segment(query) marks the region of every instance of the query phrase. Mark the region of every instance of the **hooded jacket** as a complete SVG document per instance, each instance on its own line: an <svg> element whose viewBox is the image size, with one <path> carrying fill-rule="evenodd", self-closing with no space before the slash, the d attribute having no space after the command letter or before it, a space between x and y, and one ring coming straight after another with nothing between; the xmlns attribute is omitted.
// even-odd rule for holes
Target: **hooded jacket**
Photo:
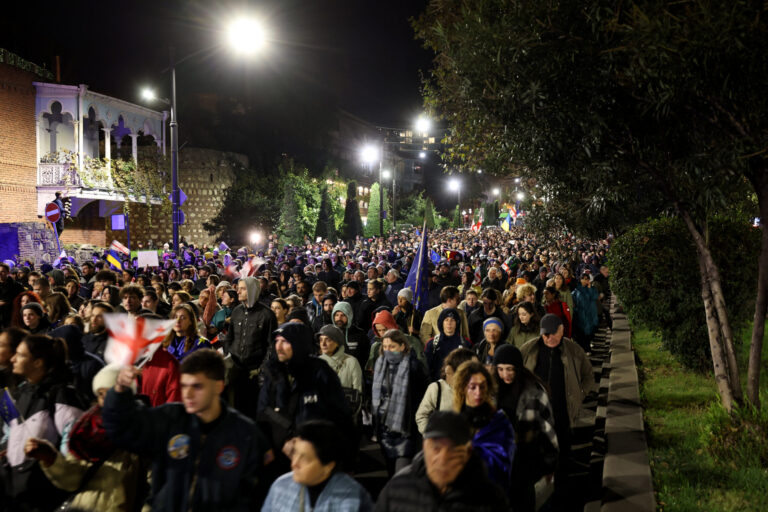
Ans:
<svg viewBox="0 0 768 512"><path fill-rule="evenodd" d="M58 337L64 339L67 345L70 365L75 378L75 387L82 395L87 397L91 400L95 398L92 390L91 383L94 377L105 364L102 358L85 350L82 340L83 334L77 326L73 325L65 325L51 331L49 335L54 338Z"/></svg>
<svg viewBox="0 0 768 512"><path fill-rule="evenodd" d="M296 426L308 420L317 419L327 419L351 436L352 430L352 415L347 409L346 403L339 378L326 362L312 355L313 341L311 329L304 324L287 322L281 325L273 334L273 341L278 335L284 338L291 344L293 356L286 362L279 361L274 347L264 369L264 382L258 398L257 419L270 434L274 446L278 449L292 436Z"/></svg>
<svg viewBox="0 0 768 512"><path fill-rule="evenodd" d="M333 307L331 318L335 317L337 311L341 311L347 318L346 328L339 327L345 335L346 344L348 352L356 358L361 367L364 367L367 361L369 346L368 340L365 332L354 324L355 319L353 305L345 301L340 301Z"/></svg>
<svg viewBox="0 0 768 512"><path fill-rule="evenodd" d="M232 357L233 361L239 366L252 370L259 368L263 362L269 347L271 334L277 327L277 321L273 312L258 301L260 293L260 286L257 279L252 277L244 277L244 281L248 292L247 301L234 308L230 320L230 327L221 341L224 348Z"/></svg>
<svg viewBox="0 0 768 512"><path fill-rule="evenodd" d="M452 308L445 308L440 314L438 318L438 324L439 334L427 343L425 354L429 371L430 381L433 382L439 379L445 357L453 350L460 347L471 348L468 340L462 337L461 332L462 319L459 310ZM456 330L454 334L450 336L445 335L443 327L444 320L451 314L456 320Z"/></svg>

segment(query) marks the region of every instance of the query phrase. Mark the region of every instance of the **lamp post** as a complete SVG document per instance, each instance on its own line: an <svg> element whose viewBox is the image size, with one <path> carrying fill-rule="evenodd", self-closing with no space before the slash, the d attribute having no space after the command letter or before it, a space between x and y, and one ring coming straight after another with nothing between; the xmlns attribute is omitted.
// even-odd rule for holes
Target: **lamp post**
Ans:
<svg viewBox="0 0 768 512"><path fill-rule="evenodd" d="M176 79L175 66L200 54L203 50L195 52L176 62L174 48L170 47L169 52L170 61L168 70L170 74L171 88L170 100L157 98L150 89L144 89L142 95L147 101L159 100L170 106L170 114L171 162L172 186L171 198L172 206L172 233L174 250L178 256L180 251L179 242L180 210L180 192L178 180L178 160L179 144L176 98ZM230 23L227 32L228 41L233 49L242 54L251 54L261 49L265 42L265 34L261 25L255 20L247 18L239 18Z"/></svg>

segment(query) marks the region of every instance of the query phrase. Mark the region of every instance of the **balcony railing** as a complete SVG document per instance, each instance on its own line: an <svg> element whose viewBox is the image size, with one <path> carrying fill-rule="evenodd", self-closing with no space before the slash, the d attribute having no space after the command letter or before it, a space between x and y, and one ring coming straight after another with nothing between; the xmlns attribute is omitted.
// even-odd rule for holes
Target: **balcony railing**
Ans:
<svg viewBox="0 0 768 512"><path fill-rule="evenodd" d="M113 187L110 167L103 165L99 165L99 161L93 160L87 161L79 168L73 163L74 157L69 154L46 154L38 164L38 174L37 181L39 186L82 187L96 189L109 189Z"/></svg>

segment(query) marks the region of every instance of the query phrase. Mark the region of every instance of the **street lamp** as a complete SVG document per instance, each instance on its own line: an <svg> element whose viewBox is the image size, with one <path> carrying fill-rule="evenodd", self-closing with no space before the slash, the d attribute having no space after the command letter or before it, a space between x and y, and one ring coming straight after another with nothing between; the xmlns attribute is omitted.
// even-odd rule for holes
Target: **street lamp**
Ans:
<svg viewBox="0 0 768 512"><path fill-rule="evenodd" d="M261 233L254 231L255 232L251 232L249 237L250 241L252 247L258 245L261 240Z"/></svg>
<svg viewBox="0 0 768 512"><path fill-rule="evenodd" d="M500 189L498 188L494 188L492 191L493 195L497 197L500 195Z"/></svg>
<svg viewBox="0 0 768 512"><path fill-rule="evenodd" d="M427 136L431 128L431 123L430 119L425 116L419 116L415 124L417 132Z"/></svg>
<svg viewBox="0 0 768 512"><path fill-rule="evenodd" d="M202 51L195 52L175 62L174 48L169 48L170 64L166 71L170 71L171 87L170 99L159 99L150 88L144 88L141 93L142 97L147 101L161 101L170 106L170 120L171 156L172 190L171 196L172 210L173 248L177 255L179 254L180 194L178 180L178 128L176 98L176 65L200 54ZM252 54L261 49L266 41L265 33L260 24L253 19L237 18L230 23L227 30L227 39L232 49L242 54Z"/></svg>
<svg viewBox="0 0 768 512"><path fill-rule="evenodd" d="M419 158L423 160L425 159L427 155L426 152L422 151L419 154Z"/></svg>
<svg viewBox="0 0 768 512"><path fill-rule="evenodd" d="M517 200L520 201L524 200L525 198L525 194L522 192L518 192L516 196Z"/></svg>
<svg viewBox="0 0 768 512"><path fill-rule="evenodd" d="M457 205L460 206L460 182L459 180L454 178L449 181L449 190L457 192Z"/></svg>
<svg viewBox="0 0 768 512"><path fill-rule="evenodd" d="M379 236L383 239L383 201L382 158L381 151L376 147L372 145L366 145L361 151L361 157L364 162L370 165L378 161L379 167L379 210L378 214L379 218Z"/></svg>

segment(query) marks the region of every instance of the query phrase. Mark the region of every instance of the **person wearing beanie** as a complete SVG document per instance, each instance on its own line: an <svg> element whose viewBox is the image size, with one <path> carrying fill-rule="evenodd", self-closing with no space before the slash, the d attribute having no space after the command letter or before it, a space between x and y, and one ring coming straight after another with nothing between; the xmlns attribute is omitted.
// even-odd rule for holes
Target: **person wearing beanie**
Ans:
<svg viewBox="0 0 768 512"><path fill-rule="evenodd" d="M426 344L425 355L429 371L430 382L437 381L440 377L440 372L443 366L443 362L445 358L450 352L459 347L471 348L468 340L461 335L461 328L462 320L459 309L451 308L447 308L442 310L438 318L438 323L439 333Z"/></svg>
<svg viewBox="0 0 768 512"><path fill-rule="evenodd" d="M267 354L271 339L271 334L277 327L276 315L267 307L258 301L260 294L260 286L256 277L244 277L238 281L236 290L239 303L232 311L228 330L220 341L226 353L230 354L233 365L230 371L228 380L230 389L233 394L233 407L254 419L256 412L253 397L259 394L259 379L255 378Z"/></svg>
<svg viewBox="0 0 768 512"><path fill-rule="evenodd" d="M363 381L362 369L357 359L346 352L344 335L340 329L333 325L324 325L315 336L319 346L320 354L320 359L324 360L338 375L349 406L354 418L357 418L362 403Z"/></svg>
<svg viewBox="0 0 768 512"><path fill-rule="evenodd" d="M51 325L44 313L41 304L34 302L29 302L21 308L22 320L24 324L24 328L30 332L30 334L45 334L50 330Z"/></svg>
<svg viewBox="0 0 768 512"><path fill-rule="evenodd" d="M494 317L502 322L502 339L506 339L510 328L508 316L499 305L500 293L492 287L483 291L480 298L481 306L471 313L468 318L469 326L469 336L473 346L479 344L484 336L484 322L489 318Z"/></svg>
<svg viewBox="0 0 768 512"><path fill-rule="evenodd" d="M498 385L497 404L511 420L516 433L517 451L512 470L512 488L511 499L514 511L535 512L535 483L544 476L551 481L558 462L558 443L555 431L554 416L548 395L541 380L524 366L522 352L513 345L506 344L499 347L493 358L494 374Z"/></svg>
<svg viewBox="0 0 768 512"><path fill-rule="evenodd" d="M366 364L369 351L369 343L365 332L354 324L355 314L353 306L346 300L335 303L331 315L333 324L341 330L345 337L346 347L350 354L356 358L362 368Z"/></svg>
<svg viewBox="0 0 768 512"><path fill-rule="evenodd" d="M505 344L503 334L505 326L502 320L497 317L489 317L483 323L483 337L482 341L473 347L479 361L489 368L493 365L493 358L495 353L499 346Z"/></svg>
<svg viewBox="0 0 768 512"><path fill-rule="evenodd" d="M92 379L92 392L97 398L96 404L83 414L69 429L68 454L60 453L50 441L33 437L26 441L25 451L29 457L37 459L44 474L54 486L67 491L79 489L70 502L70 510L132 510L136 504L136 487L140 481L142 467L138 456L115 447L106 434L101 413L106 394L116 383L120 366L111 365L101 369Z"/></svg>
<svg viewBox="0 0 768 512"><path fill-rule="evenodd" d="M524 365L544 382L548 390L553 412L555 429L559 448L559 465L555 477L554 505L556 509L562 508L569 501L568 492L565 485L567 478L567 467L571 449L571 429L587 394L598 391L591 363L581 347L570 339L564 336L565 327L561 318L554 314L545 314L540 323L540 336L525 343L520 349Z"/></svg>
<svg viewBox="0 0 768 512"><path fill-rule="evenodd" d="M292 453L296 427L308 420L329 420L344 434L346 439L353 439L354 430L351 412L347 407L340 379L334 370L323 360L313 355L313 335L311 329L304 324L287 322L277 328L273 335L274 342L263 372L264 380L258 399L258 422L263 425L278 453L274 470L282 474L290 467L290 458ZM337 339L341 339L337 332Z"/></svg>
<svg viewBox="0 0 768 512"><path fill-rule="evenodd" d="M423 318L423 314L413 306L413 291L409 288L402 288L397 294L396 300L397 304L392 311L395 320L402 331L412 336L418 337Z"/></svg>

